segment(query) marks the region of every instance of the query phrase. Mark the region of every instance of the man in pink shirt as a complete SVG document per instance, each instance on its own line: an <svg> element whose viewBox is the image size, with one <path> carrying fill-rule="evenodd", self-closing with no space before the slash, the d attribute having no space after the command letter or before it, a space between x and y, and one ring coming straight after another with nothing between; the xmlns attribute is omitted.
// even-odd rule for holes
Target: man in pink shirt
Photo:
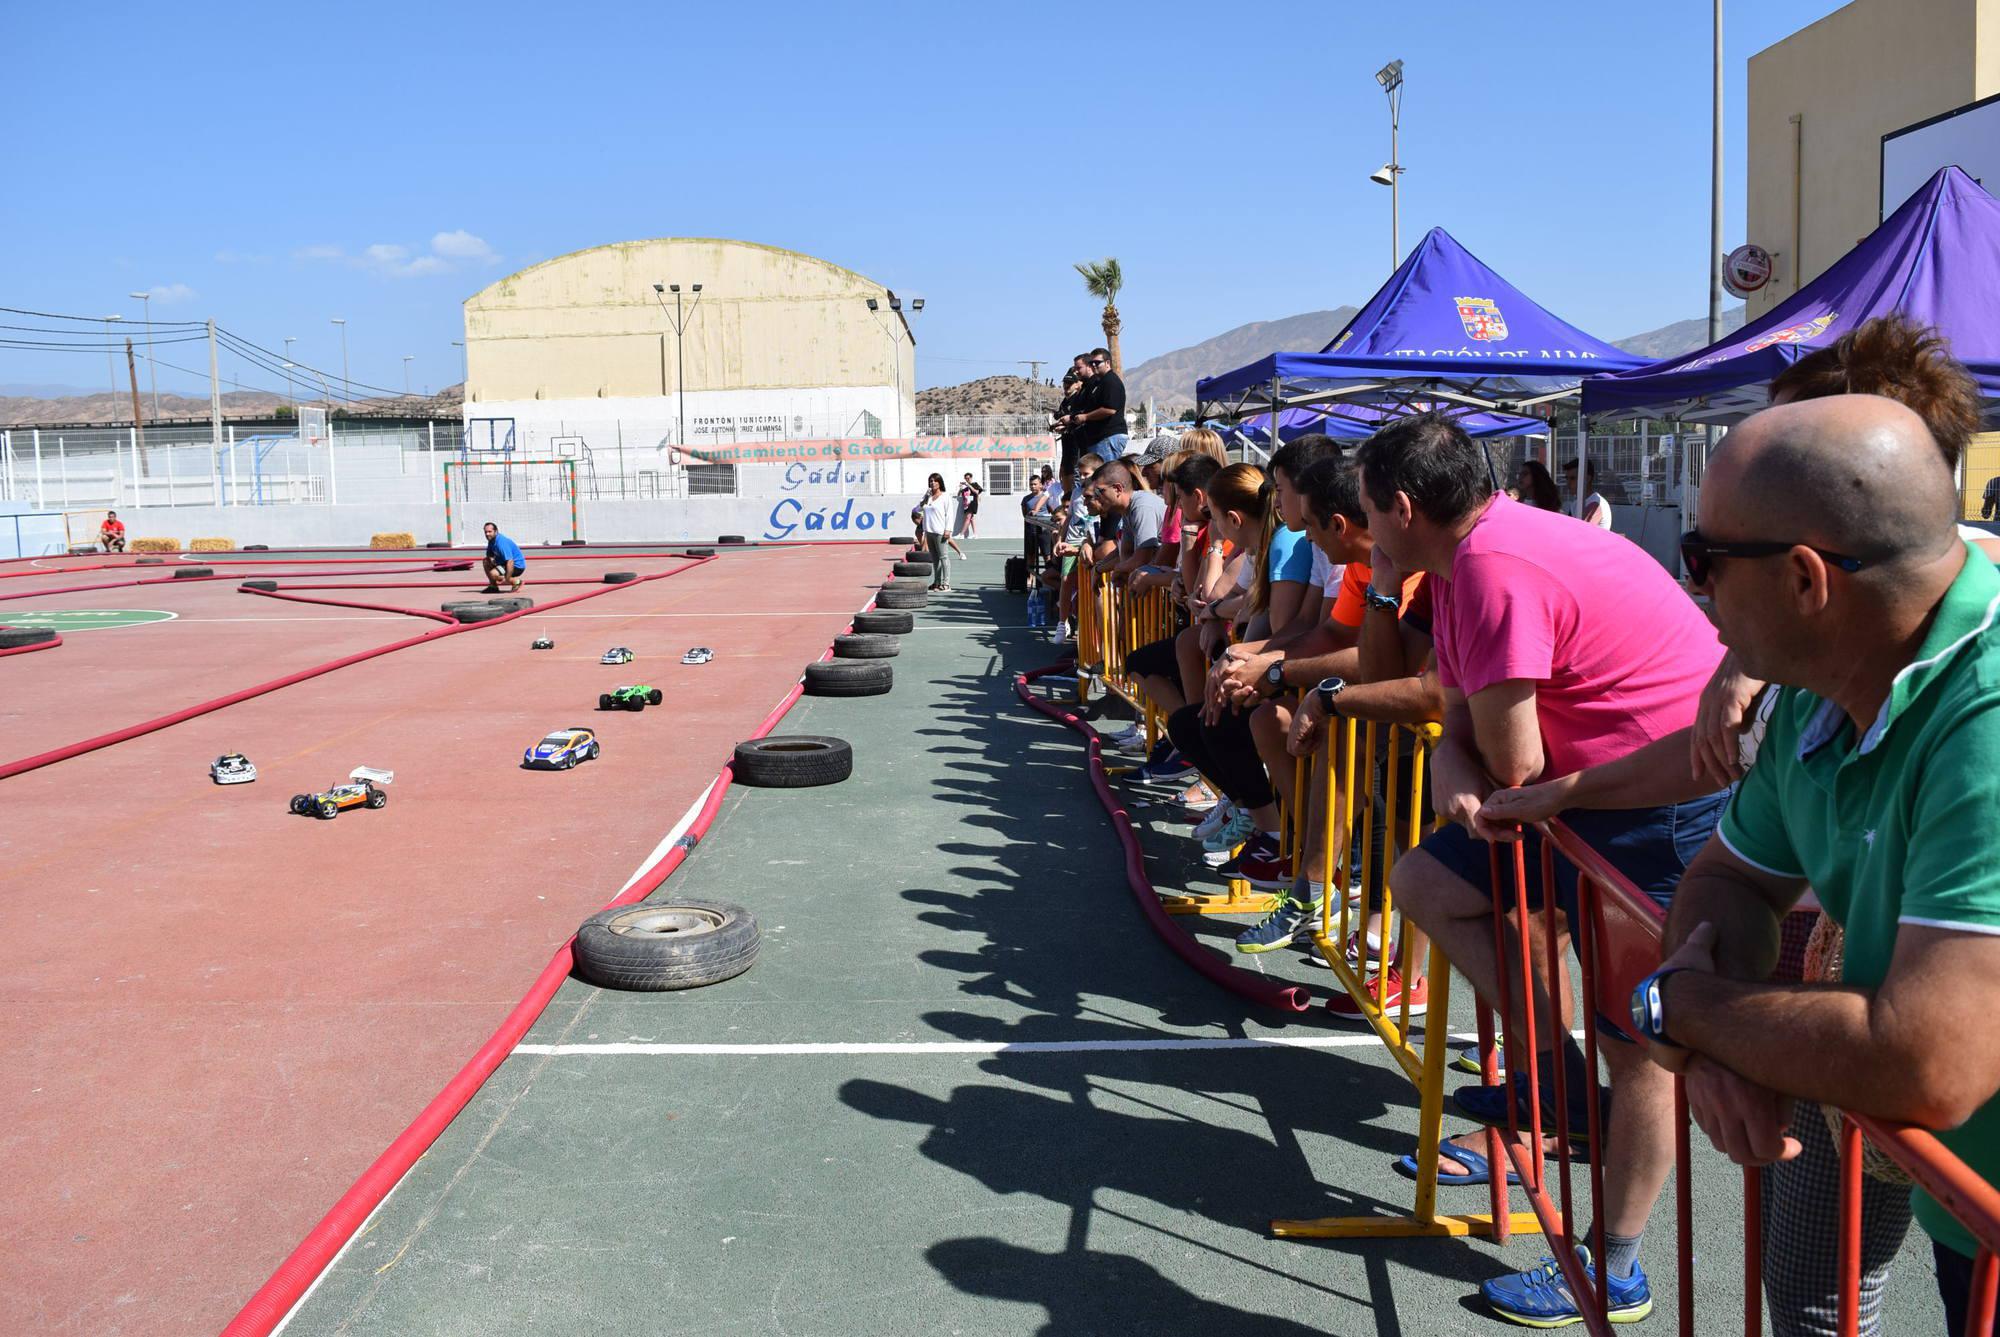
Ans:
<svg viewBox="0 0 2000 1337"><path fill-rule="evenodd" d="M1693 723L1703 686L1723 653L1714 630L1665 569L1639 548L1611 532L1493 494L1484 454L1455 423L1439 414L1399 420L1360 449L1363 503L1376 545L1402 573L1429 572L1435 582L1433 638L1447 713L1432 770L1436 809L1448 823L1395 865L1391 881L1397 907L1436 941L1485 999L1498 999L1498 970L1491 922L1489 840L1515 838L1479 815L1493 789L1557 777L1625 755ZM1603 1207L1612 1320L1633 1322L1649 1313L1653 1302L1637 1257L1646 1219L1673 1163L1672 1078L1647 1060L1616 1020L1599 1016L1611 1089ZM1661 808L1565 812L1567 825L1663 907L1724 810L1727 792ZM1484 1283L1482 1293L1501 1316L1540 1327L1573 1320L1577 1309L1559 1270L1547 1266ZM1455 1094L1460 1110L1489 1124L1505 1124L1510 1099L1528 1115L1525 1075L1501 1089L1463 1088ZM1572 1130L1582 1130L1596 1079L1565 1035L1563 1049ZM1492 1171L1472 1147L1451 1146L1444 1153L1462 1169L1439 1182L1484 1184ZM1575 922L1576 872L1559 858L1557 909ZM1540 839L1532 829L1524 835L1533 909L1538 909ZM1553 1126L1553 1060L1540 1064L1544 1125ZM1536 1016L1549 1016L1546 995L1536 982ZM1518 961L1518 943L1509 930L1508 961ZM1553 1028L1542 1024L1537 1039L1549 1045Z"/></svg>

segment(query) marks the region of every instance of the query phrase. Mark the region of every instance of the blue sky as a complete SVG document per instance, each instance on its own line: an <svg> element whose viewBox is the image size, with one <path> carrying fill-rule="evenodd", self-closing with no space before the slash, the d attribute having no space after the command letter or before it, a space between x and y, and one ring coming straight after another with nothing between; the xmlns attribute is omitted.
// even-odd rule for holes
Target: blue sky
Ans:
<svg viewBox="0 0 2000 1337"><path fill-rule="evenodd" d="M0 220L0 305L74 314L140 313L127 292L156 289L155 320L213 318L255 342L337 370L336 316L347 318L353 379L400 388L407 353L418 389L459 380L460 302L496 277L557 254L615 240L668 235L739 237L814 253L928 301L919 323L919 380L928 385L1017 370L1015 359L1057 360L1096 341L1095 313L1070 263L1111 254L1122 259L1128 363L1248 322L1364 300L1388 273L1388 192L1366 180L1387 158L1387 110L1372 73L1393 56L1405 60L1403 245L1438 224L1559 314L1612 339L1706 311L1709 7L1705 4L1495 3L1071 6L535 5L454 2L398 5L6 6L0 17L10 83L0 155L14 204ZM1838 7L1834 0L1736 0L1727 24L1727 244L1742 241L1744 68L1748 55ZM0 383L102 384L104 355L0 352ZM161 388L194 384L163 369Z"/></svg>

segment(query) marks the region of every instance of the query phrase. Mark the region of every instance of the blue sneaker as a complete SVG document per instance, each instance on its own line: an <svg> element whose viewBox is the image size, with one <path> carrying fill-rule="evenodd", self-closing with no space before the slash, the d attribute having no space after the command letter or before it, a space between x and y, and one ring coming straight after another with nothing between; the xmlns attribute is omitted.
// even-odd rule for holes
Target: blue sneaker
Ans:
<svg viewBox="0 0 2000 1337"><path fill-rule="evenodd" d="M1320 917L1319 903L1306 904L1286 894L1263 919L1238 936L1235 949L1244 953L1262 953L1281 949L1301 941L1309 941Z"/></svg>
<svg viewBox="0 0 2000 1337"><path fill-rule="evenodd" d="M1255 821L1242 809L1232 809L1231 815L1217 830L1202 839L1202 848L1210 863L1219 864L1228 861L1233 850L1257 832Z"/></svg>
<svg viewBox="0 0 2000 1337"><path fill-rule="evenodd" d="M1132 774L1131 779L1143 783L1171 783L1178 784L1196 777L1197 771L1177 749L1169 748L1164 755L1137 768Z"/></svg>
<svg viewBox="0 0 2000 1337"><path fill-rule="evenodd" d="M1482 1282L1481 1295L1500 1317L1529 1327L1552 1328L1583 1322L1583 1316L1554 1257L1544 1257L1535 1269ZM1609 1277L1607 1318L1614 1324L1636 1323L1651 1315L1653 1304L1644 1270L1636 1265L1630 1277L1620 1278L1614 1274ZM1583 1261L1586 1275L1595 1285L1595 1272L1587 1249L1578 1247L1578 1255Z"/></svg>

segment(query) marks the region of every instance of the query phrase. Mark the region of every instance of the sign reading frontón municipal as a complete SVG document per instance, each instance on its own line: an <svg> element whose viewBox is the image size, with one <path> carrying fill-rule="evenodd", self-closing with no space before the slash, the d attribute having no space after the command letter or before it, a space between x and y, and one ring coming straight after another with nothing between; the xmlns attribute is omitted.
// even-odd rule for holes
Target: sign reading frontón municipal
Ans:
<svg viewBox="0 0 2000 1337"><path fill-rule="evenodd" d="M680 448L683 455L711 464L740 464L856 460L911 459L1029 459L1055 456L1056 440L1050 435L1024 436L923 436L908 438L858 438L704 444L694 442Z"/></svg>

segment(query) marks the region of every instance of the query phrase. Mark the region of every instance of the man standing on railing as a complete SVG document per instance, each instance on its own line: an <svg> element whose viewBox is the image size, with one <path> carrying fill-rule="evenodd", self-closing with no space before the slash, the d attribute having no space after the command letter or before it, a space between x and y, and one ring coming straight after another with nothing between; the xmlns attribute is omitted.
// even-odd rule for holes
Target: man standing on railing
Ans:
<svg viewBox="0 0 2000 1337"><path fill-rule="evenodd" d="M1427 572L1435 580L1433 637L1446 714L1434 764L1434 802L1449 823L1396 863L1390 885L1405 918L1431 935L1484 999L1500 1002L1488 840L1522 838L1529 869L1540 868L1540 835L1486 824L1478 810L1494 788L1565 774L1620 757L1693 722L1701 689L1722 654L1713 629L1656 560L1617 535L1492 494L1484 454L1455 422L1434 412L1394 422L1361 448L1363 502L1376 545L1401 573ZM1647 1219L1674 1161L1672 1083L1610 1018L1599 1018L1612 1091L1602 1213L1612 1314L1625 1323L1646 1317L1653 1302L1638 1255ZM1726 794L1715 794L1687 804L1569 815L1578 835L1616 864L1643 891L1664 906L1719 816ZM1537 1098L1553 1125L1553 1064L1566 1063L1570 1128L1583 1129L1596 1080L1571 1044L1561 1044L1540 1066L1544 1088L1533 1094L1511 1075L1506 1087L1456 1092L1459 1109L1490 1124L1505 1124L1510 1101L1525 1111ZM1483 1297L1501 1316L1540 1327L1576 1321L1579 1311L1560 1270L1551 1264L1483 1284ZM1557 909L1576 920L1577 874L1558 859ZM1552 1016L1542 985L1515 979L1514 1026L1524 994L1540 1020ZM1509 925L1501 949L1518 961L1517 928ZM1554 1046L1553 1028L1543 1021L1537 1038ZM1541 909L1537 881L1528 904Z"/></svg>
<svg viewBox="0 0 2000 1337"><path fill-rule="evenodd" d="M1710 594L1723 639L1749 674L1784 686L1770 713L1761 747L1719 830L1687 875L1667 928L1668 961L1634 993L1633 1016L1663 1064L1685 1069L1690 1111L1719 1148L1746 1166L1796 1156L1799 1143L1786 1135L1794 1098L1929 1128L1988 1185L2000 1178L2000 1030L1989 1024L2000 1002L2000 640L2000 572L1955 533L1956 487L1922 419L1886 398L1847 395L1775 407L1743 423L1708 465L1698 528L1682 541L1692 581ZM1809 884L1846 934L1840 984L1770 984L1779 921ZM1964 1333L1974 1256L1983 1245L1935 1199L1919 1190L1914 1215L1932 1239L1950 1333ZM1800 1209L1781 1200L1765 1203L1773 1216Z"/></svg>

